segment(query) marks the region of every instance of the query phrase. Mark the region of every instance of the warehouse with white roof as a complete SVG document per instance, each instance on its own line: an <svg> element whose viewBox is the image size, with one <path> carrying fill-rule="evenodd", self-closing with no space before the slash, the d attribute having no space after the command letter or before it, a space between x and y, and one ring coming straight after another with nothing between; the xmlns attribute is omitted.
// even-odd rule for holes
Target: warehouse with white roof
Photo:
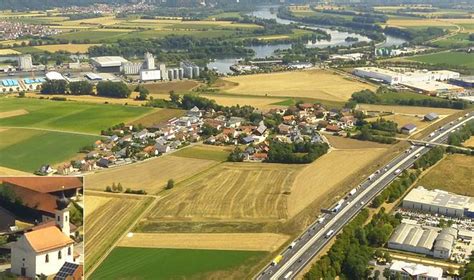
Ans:
<svg viewBox="0 0 474 280"><path fill-rule="evenodd" d="M474 198L455 194L440 190L428 190L420 186L410 191L411 192L402 200L402 208L426 212L453 217L463 217L474 218Z"/></svg>
<svg viewBox="0 0 474 280"><path fill-rule="evenodd" d="M121 72L121 70L122 64L126 63L129 61L124 58L120 56L103 56L99 57L92 57L90 60L92 65L97 68L98 71L103 72Z"/></svg>

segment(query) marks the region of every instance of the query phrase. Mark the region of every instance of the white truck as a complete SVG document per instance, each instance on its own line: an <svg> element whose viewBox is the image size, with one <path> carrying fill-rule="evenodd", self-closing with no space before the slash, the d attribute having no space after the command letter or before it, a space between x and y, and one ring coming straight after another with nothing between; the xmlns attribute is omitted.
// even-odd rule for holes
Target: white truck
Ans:
<svg viewBox="0 0 474 280"><path fill-rule="evenodd" d="M420 157L420 153L417 153L415 156L415 158L419 158Z"/></svg>
<svg viewBox="0 0 474 280"><path fill-rule="evenodd" d="M317 222L319 223L323 223L325 219L326 218L322 217L318 219Z"/></svg>
<svg viewBox="0 0 474 280"><path fill-rule="evenodd" d="M369 181L373 179L375 176L375 174L371 174L368 178Z"/></svg>
<svg viewBox="0 0 474 280"><path fill-rule="evenodd" d="M397 175L401 173L401 169L396 169L398 170L395 170L394 174Z"/></svg>
<svg viewBox="0 0 474 280"><path fill-rule="evenodd" d="M351 196L355 194L357 191L357 190L358 189L354 188L349 192L349 196L350 194Z"/></svg>
<svg viewBox="0 0 474 280"><path fill-rule="evenodd" d="M293 249L296 244L296 241L293 241L289 246L290 249Z"/></svg>
<svg viewBox="0 0 474 280"><path fill-rule="evenodd" d="M329 238L331 235L332 237L332 235L334 232L334 230L330 230L326 233L325 238Z"/></svg>

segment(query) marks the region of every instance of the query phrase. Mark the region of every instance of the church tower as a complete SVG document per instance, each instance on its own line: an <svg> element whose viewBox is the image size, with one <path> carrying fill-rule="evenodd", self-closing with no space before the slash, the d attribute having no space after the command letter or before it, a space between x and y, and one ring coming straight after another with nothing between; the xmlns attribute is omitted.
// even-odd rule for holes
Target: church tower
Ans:
<svg viewBox="0 0 474 280"><path fill-rule="evenodd" d="M70 200L65 197L64 192L61 192L61 197L56 200L57 208L55 212L55 218L56 224L66 236L70 236L70 215L68 205L69 207Z"/></svg>

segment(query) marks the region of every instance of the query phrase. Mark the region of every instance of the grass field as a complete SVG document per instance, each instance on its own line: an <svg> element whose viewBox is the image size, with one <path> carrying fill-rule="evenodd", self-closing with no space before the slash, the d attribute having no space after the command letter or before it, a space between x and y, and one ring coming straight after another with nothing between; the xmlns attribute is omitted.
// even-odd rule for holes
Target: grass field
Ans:
<svg viewBox="0 0 474 280"><path fill-rule="evenodd" d="M76 102L63 102L25 98L21 99L17 98L0 98L0 111L27 110L28 114L5 118L0 118L0 126L9 127L29 127L95 134L99 134L101 130L105 129L119 123L131 121L153 111L153 109L149 108L133 106L107 105L91 104Z"/></svg>
<svg viewBox="0 0 474 280"><path fill-rule="evenodd" d="M115 242L125 233L128 228L146 208L150 203L152 198L136 196L129 196L113 194L106 194L102 195L90 193L86 193L85 198L85 205L90 205L99 204L93 211L87 210L88 212L85 216L85 250L87 253L85 257L86 266L85 271L96 263ZM110 199L104 203L103 198L104 196Z"/></svg>
<svg viewBox="0 0 474 280"><path fill-rule="evenodd" d="M170 196L165 197L159 201L149 216L150 219L195 219L200 220L204 219L241 220L273 220L284 219L288 218L287 207L287 196L284 192L290 191L292 183L301 167L297 165L291 165L256 163L224 163L190 178L179 184L171 191Z"/></svg>
<svg viewBox="0 0 474 280"><path fill-rule="evenodd" d="M133 164L100 171L86 176L88 188L91 189L104 191L105 187L114 183L121 183L125 188L129 187L133 189L143 189L152 194L161 191L169 179L173 179L176 183L205 170L218 162L211 160L205 160L189 158L176 157L172 155L169 155Z"/></svg>
<svg viewBox="0 0 474 280"><path fill-rule="evenodd" d="M460 66L469 68L474 69L474 53L456 52L441 52L443 53L438 53L422 55L410 57L405 58L405 59L434 65L439 64L443 64L455 66Z"/></svg>
<svg viewBox="0 0 474 280"><path fill-rule="evenodd" d="M46 131L30 129L15 129L11 128L0 132L0 166L30 172L35 172L42 164L57 164L68 160L74 157L78 152L81 147L91 144L99 138L98 136L85 135L52 131Z"/></svg>
<svg viewBox="0 0 474 280"><path fill-rule="evenodd" d="M119 247L114 249L107 258L93 274L90 279L99 279L103 280L112 279L201 279L243 279L249 277L248 267L261 258L266 254L262 252L246 251L202 250L170 249L140 248L129 248Z"/></svg>
<svg viewBox="0 0 474 280"><path fill-rule="evenodd" d="M412 124L416 125L418 131L420 131L436 122L430 122L424 121L422 117L416 117L412 115L392 114L394 115L383 116L382 118L386 120L394 121L398 124L398 128L400 128L407 124ZM377 117L373 117L375 118L368 118L364 120L368 121L375 121L379 118Z"/></svg>
<svg viewBox="0 0 474 280"><path fill-rule="evenodd" d="M471 136L468 140L463 143L463 146L467 147L471 147L474 148L474 136Z"/></svg>
<svg viewBox="0 0 474 280"><path fill-rule="evenodd" d="M60 44L56 45L52 45L36 46L35 48L39 49L43 51L53 52L60 51L66 51L72 53L86 53L91 46L95 46L95 44Z"/></svg>
<svg viewBox="0 0 474 280"><path fill-rule="evenodd" d="M131 237L127 236L122 239L118 245L124 247L159 248L205 249L230 250L257 251L266 251L273 252L282 246L289 238L287 235L271 233L134 233Z"/></svg>
<svg viewBox="0 0 474 280"><path fill-rule="evenodd" d="M474 182L473 175L474 157L465 155L453 154L454 155L449 155L426 173L417 184L430 189L440 189L456 193L461 195L474 196Z"/></svg>
<svg viewBox="0 0 474 280"><path fill-rule="evenodd" d="M252 95L278 97L307 97L325 100L342 101L347 101L351 96L353 92L365 89L375 89L373 86L356 81L328 71L320 70L312 70L310 71L299 71L268 74L248 75L226 78L226 80L237 84L236 86L228 85L225 86L225 91L229 93L244 95Z"/></svg>
<svg viewBox="0 0 474 280"><path fill-rule="evenodd" d="M201 145L197 146L187 147L179 150L172 155L174 156L186 158L191 158L209 160L222 161L226 161L229 154L232 150L232 147L213 146L209 145Z"/></svg>

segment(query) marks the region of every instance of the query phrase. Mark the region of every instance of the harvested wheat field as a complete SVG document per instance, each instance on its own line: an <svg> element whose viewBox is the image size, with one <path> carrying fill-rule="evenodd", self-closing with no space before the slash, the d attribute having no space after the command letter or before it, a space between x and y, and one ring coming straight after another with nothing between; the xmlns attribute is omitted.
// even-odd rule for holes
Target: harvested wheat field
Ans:
<svg viewBox="0 0 474 280"><path fill-rule="evenodd" d="M389 19L386 24L386 25L390 26L401 27L445 27L455 27L455 25L449 22L435 19L422 19L424 18L416 19L411 18L407 19Z"/></svg>
<svg viewBox="0 0 474 280"><path fill-rule="evenodd" d="M277 98L255 97L238 96L220 95L201 95L204 97L215 100L219 105L227 106L244 105L250 105L260 110L268 110L268 109L281 107L283 106L273 105L275 103L282 102L286 99L282 98Z"/></svg>
<svg viewBox="0 0 474 280"><path fill-rule="evenodd" d="M66 51L72 53L87 53L89 48L92 46L96 46L98 44L59 44L55 45L50 45L36 46L35 48L45 51L52 52L62 51Z"/></svg>
<svg viewBox="0 0 474 280"><path fill-rule="evenodd" d="M474 196L474 180L473 175L474 157L466 155L457 154L448 155L432 168L418 181L418 185L424 186L425 188L432 189L439 189L459 194L461 195Z"/></svg>
<svg viewBox="0 0 474 280"><path fill-rule="evenodd" d="M182 81L175 81L163 82L149 83L143 84L143 88L144 87L149 90L150 94L154 97L154 94L165 94L169 96L169 91L174 91L178 93L181 92L187 92L200 85L200 83L196 81L190 80L186 80ZM134 89L133 87L132 90Z"/></svg>
<svg viewBox="0 0 474 280"><path fill-rule="evenodd" d="M129 227L148 206L152 198L146 197L111 194L99 194L85 193L85 205L97 203L94 200L98 200L100 204L104 196L110 199L85 215L85 251L88 252L85 259L86 265L86 270L97 262L114 243L127 231Z"/></svg>
<svg viewBox="0 0 474 280"><path fill-rule="evenodd" d="M98 195L94 196L88 193L88 194L85 198L85 200L84 215L87 216L91 214L98 208L112 199L111 197L101 196Z"/></svg>
<svg viewBox="0 0 474 280"><path fill-rule="evenodd" d="M389 149L385 148L370 148L366 149L358 149L334 150L323 156L314 162L306 166L298 175L292 187L291 194L288 199L288 213L290 217L298 213L314 201L320 199L327 199L333 192L334 195L341 194L341 190L336 189L340 183L354 174L366 168L372 162L384 154ZM350 189L350 185L342 188Z"/></svg>
<svg viewBox="0 0 474 280"><path fill-rule="evenodd" d="M226 92L229 93L245 95L254 95L276 97L304 97L335 101L346 101L351 97L352 93L365 89L375 90L374 86L357 81L326 70L311 70L307 71L302 71L284 72L268 74L247 75L225 78L231 82L239 84L230 88L227 86Z"/></svg>
<svg viewBox="0 0 474 280"><path fill-rule="evenodd" d="M369 111L386 112L401 114L414 115L424 116L424 115L432 112L436 113L441 116L444 115L450 115L459 112L459 110L450 109L442 108L420 107L414 106L398 106L386 105L364 104L359 104L357 109Z"/></svg>
<svg viewBox="0 0 474 280"><path fill-rule="evenodd" d="M269 233L133 233L132 237L126 236L118 243L118 246L127 247L152 248L173 248L196 249L240 250L249 251L268 251L272 252L278 249L288 240L289 236L281 234Z"/></svg>
<svg viewBox="0 0 474 280"><path fill-rule="evenodd" d="M182 117L185 113L185 111L180 109L156 108L153 112L137 119L130 123L131 124L135 125L140 124L144 126L144 127L148 127L154 125L164 123L173 118Z"/></svg>
<svg viewBox="0 0 474 280"><path fill-rule="evenodd" d="M121 183L124 188L143 189L149 193L153 194L162 190L168 180L172 179L176 182L181 181L195 174L203 171L215 164L216 161L199 159L175 157L171 155L167 155L137 163L109 169L103 170L93 174L86 176L88 188L92 190L102 190L114 183Z"/></svg>
<svg viewBox="0 0 474 280"><path fill-rule="evenodd" d="M339 149L359 149L380 148L386 148L390 147L390 145L373 142L367 141L362 141L354 139L342 137L343 136L324 135L328 140L332 148Z"/></svg>
<svg viewBox="0 0 474 280"><path fill-rule="evenodd" d="M182 219L197 220L216 219L229 221L250 220L258 221L265 220L286 219L288 215L287 210L287 196L284 192L289 192L296 176L302 166L292 165L257 163L223 163L209 170L191 178L183 182L174 188L168 197L161 199L148 218L155 219Z"/></svg>
<svg viewBox="0 0 474 280"><path fill-rule="evenodd" d="M13 49L0 49L0 55L12 55L21 54L20 52Z"/></svg>
<svg viewBox="0 0 474 280"><path fill-rule="evenodd" d="M464 145L462 146L469 147L473 147L474 149L474 136L472 136L462 144Z"/></svg>
<svg viewBox="0 0 474 280"><path fill-rule="evenodd" d="M22 109L20 109L16 110L8 111L4 112L0 112L0 119L5 118L7 118L17 116L24 115L30 113L26 110Z"/></svg>

